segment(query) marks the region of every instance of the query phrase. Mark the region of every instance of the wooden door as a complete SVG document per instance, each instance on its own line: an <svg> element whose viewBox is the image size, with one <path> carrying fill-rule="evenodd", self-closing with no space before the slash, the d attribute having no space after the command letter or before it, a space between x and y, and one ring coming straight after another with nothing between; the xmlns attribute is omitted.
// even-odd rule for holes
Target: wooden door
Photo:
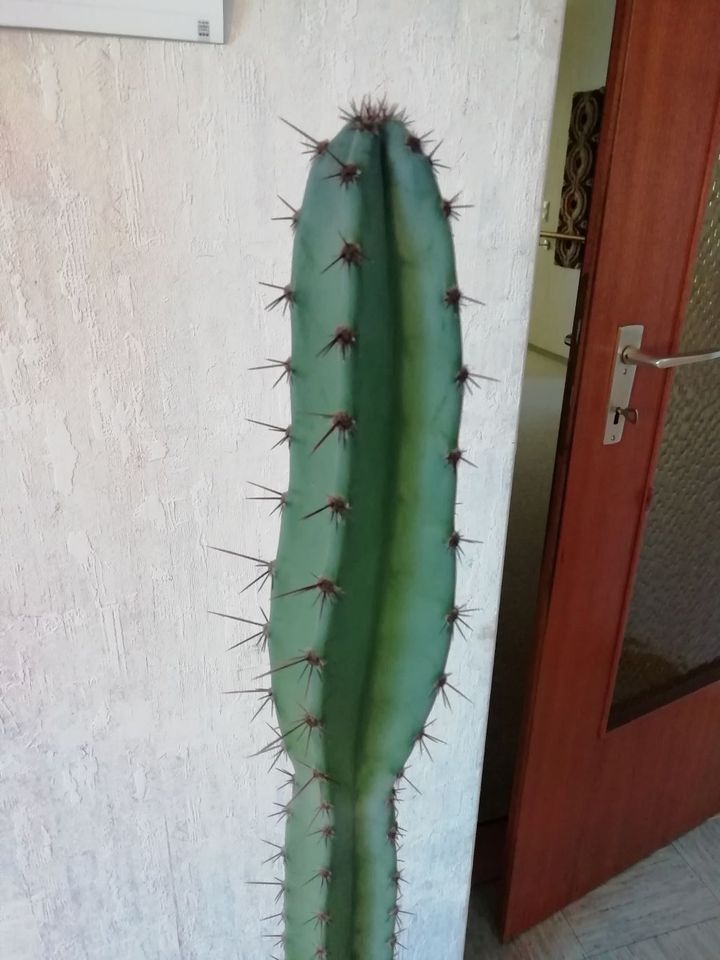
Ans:
<svg viewBox="0 0 720 960"><path fill-rule="evenodd" d="M642 324L642 350L659 355L720 345L720 0L619 0L610 63L603 131L569 385L558 456L538 619L536 654L509 828L502 928L506 938L516 935L720 810L720 518L720 362L687 366L679 373L637 365L630 404L639 414L637 423L625 423L622 441L604 444L619 327ZM703 650L690 664L685 654Z"/></svg>

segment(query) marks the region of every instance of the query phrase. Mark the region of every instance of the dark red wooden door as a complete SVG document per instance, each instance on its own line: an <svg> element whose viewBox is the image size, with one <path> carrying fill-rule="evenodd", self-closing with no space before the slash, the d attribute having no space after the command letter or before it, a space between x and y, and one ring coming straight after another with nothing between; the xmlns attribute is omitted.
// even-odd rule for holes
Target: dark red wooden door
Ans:
<svg viewBox="0 0 720 960"><path fill-rule="evenodd" d="M534 669L510 823L504 898L503 934L508 938L536 923L720 809L720 631L713 632L720 609L720 557L711 542L720 540L720 484L707 477L719 460L720 379L707 379L709 364L683 368L682 374L637 366L630 405L640 413L638 423L626 425L621 443L603 444L619 327L642 324L642 350L659 355L720 345L720 163L720 0L620 0L616 17L599 164L576 335L577 348L566 401L548 535ZM683 655L668 654L662 643L679 646ZM706 334L716 343L686 342Z"/></svg>

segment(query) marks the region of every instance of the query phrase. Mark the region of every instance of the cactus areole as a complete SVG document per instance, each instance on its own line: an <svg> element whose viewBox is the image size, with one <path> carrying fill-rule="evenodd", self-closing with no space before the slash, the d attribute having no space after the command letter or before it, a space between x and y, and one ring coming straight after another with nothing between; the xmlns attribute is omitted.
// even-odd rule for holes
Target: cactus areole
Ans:
<svg viewBox="0 0 720 960"><path fill-rule="evenodd" d="M465 298L458 289L450 224L458 205L442 198L435 180L435 158L395 109L365 101L346 116L346 126L329 143L304 135L313 160L301 208L288 217L294 229L292 277L270 303L289 314L292 327L291 358L271 363L290 381L292 423L283 433L289 444L290 475L287 493L269 492L282 514L278 554L270 569L272 594L269 624L264 629L270 656L271 690L264 691L277 710L277 734L263 751L281 768L289 766L287 789L277 815L285 820L286 841L273 857L278 891L274 955L290 960L389 960L396 956L403 925L402 882L397 853L401 835L396 804L408 787L404 771L412 750L427 751L434 739L427 719L436 697L447 695L446 661L453 632L462 628L463 610L455 605L455 572L461 537L455 530L456 474L464 455L457 442L463 392L473 376L462 364L459 312Z"/></svg>

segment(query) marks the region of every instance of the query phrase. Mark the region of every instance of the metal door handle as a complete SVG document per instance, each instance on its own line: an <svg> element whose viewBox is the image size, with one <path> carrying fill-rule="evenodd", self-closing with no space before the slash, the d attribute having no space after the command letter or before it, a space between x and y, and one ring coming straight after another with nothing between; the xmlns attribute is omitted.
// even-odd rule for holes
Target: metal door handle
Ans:
<svg viewBox="0 0 720 960"><path fill-rule="evenodd" d="M660 357L648 354L633 346L626 346L621 352L621 359L624 364L650 366L659 369L671 368L720 359L720 348L698 353L691 353Z"/></svg>
<svg viewBox="0 0 720 960"><path fill-rule="evenodd" d="M586 242L586 237L582 235L565 233L555 231L541 230L539 233L540 238L545 239L576 241L582 243Z"/></svg>
<svg viewBox="0 0 720 960"><path fill-rule="evenodd" d="M672 356L657 356L643 352L641 348L644 329L642 325L619 326L617 336L614 365L606 415L605 429L603 441L604 445L617 444L622 440L626 423L637 423L639 415L637 409L631 405L631 397L634 380L638 366L649 366L661 370L685 365L720 359L720 348L708 350L703 352L679 354Z"/></svg>

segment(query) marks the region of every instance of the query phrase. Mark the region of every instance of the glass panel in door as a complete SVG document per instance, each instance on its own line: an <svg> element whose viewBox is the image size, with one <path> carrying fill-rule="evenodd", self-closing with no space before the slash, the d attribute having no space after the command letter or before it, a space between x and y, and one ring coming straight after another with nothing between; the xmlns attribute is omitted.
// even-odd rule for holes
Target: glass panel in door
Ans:
<svg viewBox="0 0 720 960"><path fill-rule="evenodd" d="M720 360L676 369L653 486L653 492L617 677L610 723L611 727L720 677ZM720 345L720 156L715 168L694 269L692 288L679 351L688 352Z"/></svg>

